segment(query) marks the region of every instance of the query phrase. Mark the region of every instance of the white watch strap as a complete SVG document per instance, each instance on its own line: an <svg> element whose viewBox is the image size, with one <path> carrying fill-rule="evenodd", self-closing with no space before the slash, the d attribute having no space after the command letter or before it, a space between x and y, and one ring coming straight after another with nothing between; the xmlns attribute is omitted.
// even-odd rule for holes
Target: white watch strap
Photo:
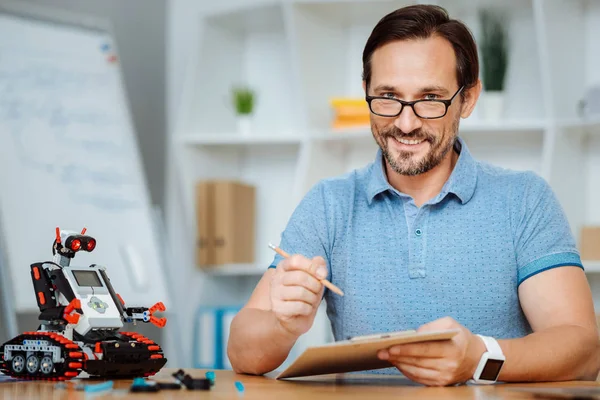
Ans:
<svg viewBox="0 0 600 400"><path fill-rule="evenodd" d="M497 341L492 337L485 336L477 334L481 338L484 343L486 347L488 352L495 356L504 356L501 348Z"/></svg>

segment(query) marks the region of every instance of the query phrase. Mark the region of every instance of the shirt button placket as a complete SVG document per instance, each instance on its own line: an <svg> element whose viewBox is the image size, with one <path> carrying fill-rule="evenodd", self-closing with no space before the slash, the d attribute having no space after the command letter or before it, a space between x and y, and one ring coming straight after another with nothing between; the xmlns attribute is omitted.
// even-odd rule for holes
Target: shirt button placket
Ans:
<svg viewBox="0 0 600 400"><path fill-rule="evenodd" d="M423 206L419 211L413 225L414 229L414 233L411 238L413 242L412 248L413 252L411 256L411 263L413 264L411 270L411 277L418 278L422 278L426 276L426 268L425 261L426 257L424 244L425 238L425 227L429 212L427 206Z"/></svg>

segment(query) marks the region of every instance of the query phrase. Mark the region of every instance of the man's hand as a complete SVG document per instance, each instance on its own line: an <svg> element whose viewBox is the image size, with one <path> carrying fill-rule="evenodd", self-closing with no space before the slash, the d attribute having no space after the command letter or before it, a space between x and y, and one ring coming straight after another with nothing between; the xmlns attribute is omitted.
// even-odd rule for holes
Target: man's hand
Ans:
<svg viewBox="0 0 600 400"><path fill-rule="evenodd" d="M282 328L289 333L297 337L308 331L312 325L323 294L324 287L320 280L327 276L327 270L325 260L321 257L316 257L311 260L300 255L294 255L281 261L277 267L270 286L270 294L271 308Z"/></svg>
<svg viewBox="0 0 600 400"><path fill-rule="evenodd" d="M387 360L391 363L407 377L412 380L430 386L443 386L465 382L472 377L482 355L486 350L485 345L482 340L450 317L446 317L421 326L417 331L421 332L451 329L460 329L460 333L449 340L407 344L393 346L378 353L378 357L383 360Z"/></svg>

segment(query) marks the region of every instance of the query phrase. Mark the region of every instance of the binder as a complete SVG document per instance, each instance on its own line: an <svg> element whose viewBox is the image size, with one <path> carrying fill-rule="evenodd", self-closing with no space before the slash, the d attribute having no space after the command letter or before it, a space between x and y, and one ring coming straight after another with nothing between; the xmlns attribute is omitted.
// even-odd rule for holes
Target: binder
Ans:
<svg viewBox="0 0 600 400"><path fill-rule="evenodd" d="M221 325L219 321L219 316L218 309L214 307L201 307L196 312L193 337L193 362L194 368L205 369L220 369L221 359L221 352L219 343L221 340Z"/></svg>
<svg viewBox="0 0 600 400"><path fill-rule="evenodd" d="M230 328L232 320L239 311L241 307L229 307L221 310L221 327L222 341L223 347L221 351L221 356L222 360L221 365L221 369L227 369L231 370L232 368L230 361L227 354L227 346L229 338Z"/></svg>
<svg viewBox="0 0 600 400"><path fill-rule="evenodd" d="M193 337L193 364L194 368L203 369L232 369L230 362L227 355L227 345L229 337L230 327L232 320L242 307L240 306L225 306L221 307L199 307L196 313Z"/></svg>

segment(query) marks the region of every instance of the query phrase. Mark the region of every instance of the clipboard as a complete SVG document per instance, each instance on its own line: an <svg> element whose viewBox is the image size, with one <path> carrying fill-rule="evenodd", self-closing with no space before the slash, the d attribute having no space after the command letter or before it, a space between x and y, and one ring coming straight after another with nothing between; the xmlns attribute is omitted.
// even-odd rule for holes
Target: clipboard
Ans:
<svg viewBox="0 0 600 400"><path fill-rule="evenodd" d="M451 329L418 333L414 330L385 333L355 337L321 346L309 347L287 368L275 377L279 379L326 374L378 369L391 367L390 362L377 358L377 351L399 344L447 340L459 333L459 329Z"/></svg>

